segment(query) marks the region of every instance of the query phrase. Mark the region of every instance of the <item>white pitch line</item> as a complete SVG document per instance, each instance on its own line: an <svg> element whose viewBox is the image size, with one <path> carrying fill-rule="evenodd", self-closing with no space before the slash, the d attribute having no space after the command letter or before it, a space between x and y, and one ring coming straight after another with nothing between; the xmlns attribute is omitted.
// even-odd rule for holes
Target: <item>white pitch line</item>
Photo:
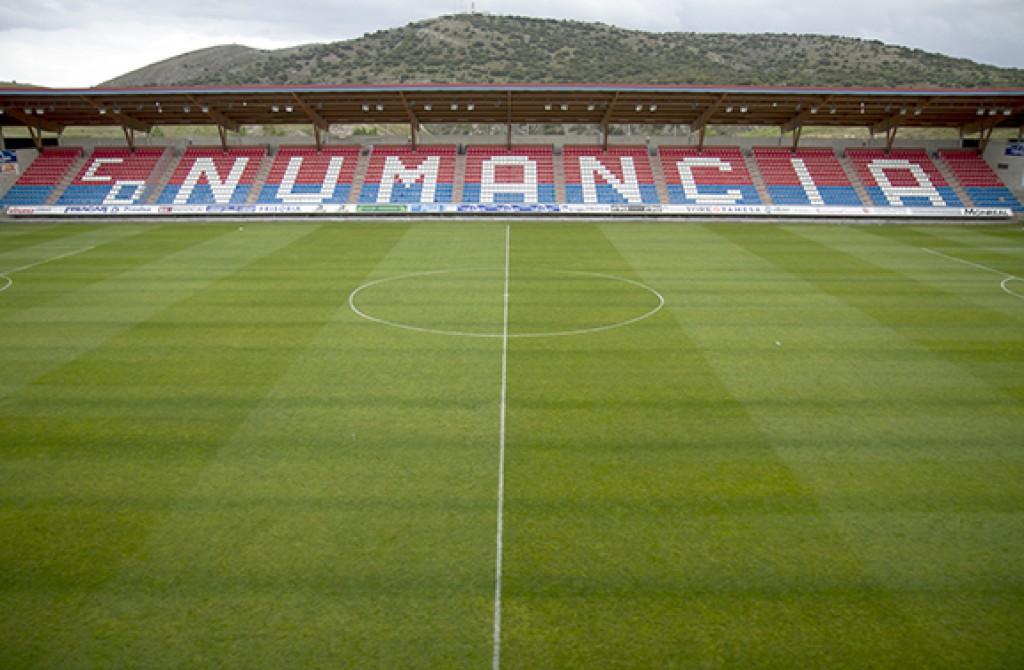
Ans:
<svg viewBox="0 0 1024 670"><path fill-rule="evenodd" d="M1000 288L1007 294L1017 298L1024 299L1024 294L1020 294L1015 292L1008 287L1009 283L1014 280L1023 281L1021 277L978 263L950 255L934 249L922 247L927 252L985 271L1000 275L1005 278L1000 282Z"/></svg>
<svg viewBox="0 0 1024 670"><path fill-rule="evenodd" d="M450 270L438 270L411 273L383 278L364 283L350 293L348 301L351 310L358 316L371 322L416 332L474 338L505 338L506 334L502 332L473 332L433 328L404 323L375 316L362 310L356 303L357 296L363 291L377 285L413 278L443 275L478 270L473 268ZM643 314L621 321L593 327L558 331L508 333L507 338L541 338L591 334L624 327L648 318L660 311L665 306L665 298L660 292L644 283L623 277L593 272L565 270L552 270L558 274L592 277L622 282L644 289L653 295L657 301L657 305Z"/></svg>
<svg viewBox="0 0 1024 670"><path fill-rule="evenodd" d="M507 363L509 323L510 277L510 227L507 223L505 231L504 296L503 307L503 324L499 432L498 500L497 510L496 543L495 584L492 670L500 669L502 572L503 544L503 514L507 391Z"/></svg>
<svg viewBox="0 0 1024 670"><path fill-rule="evenodd" d="M0 278L6 279L6 283L0 288L0 292L4 291L12 285L14 281L8 276L43 264L85 252L95 248L93 245L88 247L81 248L49 258L8 270L0 272Z"/></svg>

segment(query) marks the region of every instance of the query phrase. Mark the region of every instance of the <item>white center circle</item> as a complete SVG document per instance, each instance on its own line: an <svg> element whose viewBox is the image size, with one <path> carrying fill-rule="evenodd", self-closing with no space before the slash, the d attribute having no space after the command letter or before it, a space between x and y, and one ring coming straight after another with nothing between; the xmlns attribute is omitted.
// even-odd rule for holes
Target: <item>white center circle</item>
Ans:
<svg viewBox="0 0 1024 670"><path fill-rule="evenodd" d="M1024 299L1024 293L1019 293L1012 288L1011 288L1012 281L1020 281L1024 282L1020 277L1012 276L1007 276L1000 284L1003 291L1016 297Z"/></svg>
<svg viewBox="0 0 1024 670"><path fill-rule="evenodd" d="M503 332L477 332L466 330L430 327L394 319L384 318L359 307L359 295L374 287L401 281L467 273L486 271L478 268L461 269L439 270L410 273L388 277L367 282L359 286L349 294L348 303L351 310L358 316L371 322L417 332L464 337L485 338L503 338ZM546 272L569 277L588 278L617 282L641 289L653 297L656 305L632 317L594 326L551 331L508 333L508 338L537 338L589 334L624 327L649 318L661 310L665 303L663 295L655 289L639 281L614 275L592 272L564 270L550 270Z"/></svg>

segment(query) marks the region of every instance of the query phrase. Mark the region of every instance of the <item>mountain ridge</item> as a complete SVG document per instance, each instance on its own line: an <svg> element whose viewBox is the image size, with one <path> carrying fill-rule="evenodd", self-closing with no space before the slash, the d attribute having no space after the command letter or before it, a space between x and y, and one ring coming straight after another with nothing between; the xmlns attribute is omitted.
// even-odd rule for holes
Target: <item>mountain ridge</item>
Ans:
<svg viewBox="0 0 1024 670"><path fill-rule="evenodd" d="M776 33L659 33L619 28L601 23L478 14L460 14L428 19L342 41L304 44L273 50L263 50L236 44L220 45L186 53L131 71L101 84L105 86L415 83L634 83L805 86L944 87L997 87L1024 86L1024 68L1004 68L871 40L846 37Z"/></svg>

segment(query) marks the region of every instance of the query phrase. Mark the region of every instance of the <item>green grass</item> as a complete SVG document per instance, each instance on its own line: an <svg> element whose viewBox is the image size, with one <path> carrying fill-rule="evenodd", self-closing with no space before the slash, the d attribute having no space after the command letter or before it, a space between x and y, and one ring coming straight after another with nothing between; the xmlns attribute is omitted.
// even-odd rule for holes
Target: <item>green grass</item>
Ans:
<svg viewBox="0 0 1024 670"><path fill-rule="evenodd" d="M1005 275L1024 277L1024 232L1009 227L882 227L514 222L511 226L501 666L505 668L1015 668L1024 656L1024 300L999 289ZM285 223L0 225L0 272L15 269L0 305L0 668L485 668L491 667L501 383L505 223ZM636 285L583 273L608 274L648 285L665 297L664 309L629 326L576 335L517 337L599 327L649 312L658 298ZM348 295L368 281L439 270L369 286L358 294L358 306L373 316L413 327L498 337L458 337L371 323L349 310ZM1024 279L1007 285L1024 295Z"/></svg>

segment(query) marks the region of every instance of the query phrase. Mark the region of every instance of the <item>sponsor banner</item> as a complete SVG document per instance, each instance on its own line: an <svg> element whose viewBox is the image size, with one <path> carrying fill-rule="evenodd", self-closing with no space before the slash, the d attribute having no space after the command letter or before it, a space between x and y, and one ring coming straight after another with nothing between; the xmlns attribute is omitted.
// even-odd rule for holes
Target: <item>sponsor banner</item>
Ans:
<svg viewBox="0 0 1024 670"><path fill-rule="evenodd" d="M356 211L359 213L404 213L408 211L408 206L404 204L361 204L356 206Z"/></svg>
<svg viewBox="0 0 1024 670"><path fill-rule="evenodd" d="M1011 143L1006 145L1005 152L1006 156L1020 157L1024 157L1024 143Z"/></svg>
<svg viewBox="0 0 1024 670"><path fill-rule="evenodd" d="M460 213L494 214L525 213L559 213L563 211L561 205L553 204L500 203L464 203L458 205L456 211Z"/></svg>
<svg viewBox="0 0 1024 670"><path fill-rule="evenodd" d="M407 211L411 213L436 214L446 213L454 210L453 205L424 203L426 204L410 204Z"/></svg>
<svg viewBox="0 0 1024 670"><path fill-rule="evenodd" d="M559 206L561 213L578 214L606 214L611 212L611 205L603 204L564 204Z"/></svg>
<svg viewBox="0 0 1024 670"><path fill-rule="evenodd" d="M614 204L610 206L610 211L613 213L648 214L661 213L662 209L661 205L649 204Z"/></svg>
<svg viewBox="0 0 1024 670"><path fill-rule="evenodd" d="M18 173L17 155L15 150L0 150L0 173Z"/></svg>
<svg viewBox="0 0 1024 670"><path fill-rule="evenodd" d="M533 215L544 214L657 216L661 215L684 216L707 216L856 218L1008 218L1012 216L1011 210L998 208L934 208L852 207L705 205L639 205L529 204L513 203L491 204L468 203L460 204L308 205L83 205L71 206L11 206L5 212L10 216L71 216L102 217L199 215L216 216L354 215L407 213L420 214Z"/></svg>
<svg viewBox="0 0 1024 670"><path fill-rule="evenodd" d="M997 218L1005 218L1010 217L1013 215L1012 211L1008 209L988 208L965 208L961 210L961 216L968 217Z"/></svg>

